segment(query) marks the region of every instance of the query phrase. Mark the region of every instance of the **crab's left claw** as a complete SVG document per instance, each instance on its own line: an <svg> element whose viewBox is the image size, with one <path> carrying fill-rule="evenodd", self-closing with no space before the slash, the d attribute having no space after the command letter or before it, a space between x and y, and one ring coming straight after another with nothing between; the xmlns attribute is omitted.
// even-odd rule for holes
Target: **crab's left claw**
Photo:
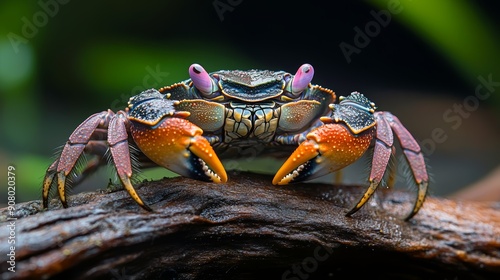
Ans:
<svg viewBox="0 0 500 280"><path fill-rule="evenodd" d="M132 136L137 145L146 156L159 165L179 174L190 178L207 181L212 181L218 183L223 183L227 181L227 174L222 164L208 141L202 136L203 130L182 117L166 117L158 124L154 128L138 123L133 123L131 127Z"/></svg>
<svg viewBox="0 0 500 280"><path fill-rule="evenodd" d="M374 134L374 129L371 128L357 135L353 134L346 125L339 123L329 123L319 127L307 135L307 140L301 143L298 147L277 172L273 180L273 184L278 185L284 185L293 182L299 182L315 178L343 168L360 158L369 146Z"/></svg>

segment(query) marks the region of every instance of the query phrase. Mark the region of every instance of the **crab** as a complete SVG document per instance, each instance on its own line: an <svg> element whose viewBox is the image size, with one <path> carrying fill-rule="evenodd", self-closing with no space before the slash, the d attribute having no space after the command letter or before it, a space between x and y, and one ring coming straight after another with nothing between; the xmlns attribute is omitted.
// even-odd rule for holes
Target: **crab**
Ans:
<svg viewBox="0 0 500 280"><path fill-rule="evenodd" d="M107 162L106 153L110 155L120 181L126 191L145 210L152 211L136 191L131 180L135 164L141 167L161 166L183 176L199 180L223 183L229 180L221 159L241 157L247 149L256 149L267 156L288 157L276 173L272 182L276 186L308 180L340 170L356 161L369 149L373 149L373 154L368 188L346 215L350 216L361 208L374 193L386 176L391 156L395 156L394 133L399 140L402 150L411 170L412 178L418 187L418 195L413 207L406 219L413 217L422 206L428 189L428 176L424 159L420 146L395 115L385 111L376 111L375 104L359 92L337 98L332 90L311 83L315 71L310 64L302 64L294 75L283 71L255 70L224 70L208 73L200 64L192 64L188 70L190 79L158 89L150 89L130 98L126 109L115 112L108 110L91 115L76 128L64 146L60 155L48 168L43 183L43 207L48 209L48 198L52 186L56 184L61 204L67 208L66 189L70 181L78 183ZM83 154L92 156L79 174L75 175L76 163ZM389 185L395 180L388 180Z"/></svg>

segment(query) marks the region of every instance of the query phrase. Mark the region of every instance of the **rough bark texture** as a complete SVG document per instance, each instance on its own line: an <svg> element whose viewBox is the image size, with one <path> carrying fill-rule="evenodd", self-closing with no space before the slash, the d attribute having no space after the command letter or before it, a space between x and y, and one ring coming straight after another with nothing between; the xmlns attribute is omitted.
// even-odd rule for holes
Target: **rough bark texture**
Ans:
<svg viewBox="0 0 500 280"><path fill-rule="evenodd" d="M7 237L10 231L6 220L9 216L7 209L0 209L0 239L2 279L40 278L69 279L257 279L340 279L358 276L372 277L424 279L499 279L500 273L500 204L461 202L429 197L420 212L407 223L401 218L411 210L415 193L381 189L368 204L350 218L344 215L365 188L360 187L317 184L300 184L283 187L273 186L269 176L241 173L230 175L230 182L226 184L205 183L184 178L165 179L141 184L138 192L155 211L151 214L138 207L125 191L84 193L69 197L70 208L62 209L58 200L51 200L49 211L40 211L40 200L16 205L15 238L15 272L6 271L9 266L5 259L9 251Z"/></svg>

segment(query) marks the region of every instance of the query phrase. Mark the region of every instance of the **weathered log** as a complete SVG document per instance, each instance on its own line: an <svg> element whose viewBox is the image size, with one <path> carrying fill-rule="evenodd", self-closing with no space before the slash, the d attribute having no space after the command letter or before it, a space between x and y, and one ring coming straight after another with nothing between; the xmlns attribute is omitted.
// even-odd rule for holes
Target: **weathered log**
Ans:
<svg viewBox="0 0 500 280"><path fill-rule="evenodd" d="M17 204L12 217L6 208L0 210L0 234L2 279L50 278L57 279L156 279L339 279L359 276L393 278L457 279L472 278L477 279L498 278L500 274L500 204L465 202L429 197L420 212L407 223L401 218L410 211L415 197L415 193L393 190L379 190L371 201L350 218L344 214L365 189L357 186L337 186L311 183L280 187L271 185L269 176L244 173L232 173L228 184L205 183L184 178L175 178L138 184L138 192L155 211L151 214L137 206L125 191L82 193L69 197L69 208L63 209L56 199L52 200L48 211L42 211L40 200ZM15 272L11 272L6 257L10 252L8 237L12 229L7 218L15 218Z"/></svg>

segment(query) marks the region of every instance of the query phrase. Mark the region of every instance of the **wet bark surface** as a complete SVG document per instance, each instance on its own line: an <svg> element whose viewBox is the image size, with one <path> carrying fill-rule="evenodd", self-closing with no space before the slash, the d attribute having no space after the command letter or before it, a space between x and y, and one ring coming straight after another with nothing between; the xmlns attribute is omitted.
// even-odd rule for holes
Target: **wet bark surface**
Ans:
<svg viewBox="0 0 500 280"><path fill-rule="evenodd" d="M349 218L344 215L364 191L364 187L307 183L281 187L272 185L270 176L245 173L231 174L228 184L207 183L184 178L173 178L137 184L138 193L154 209L152 213L142 210L125 191L83 193L69 197L69 208L63 209L56 199L51 200L48 211L41 211L41 200L17 204L15 214L15 272L8 271L8 243L10 215L7 209L0 209L0 252L2 279L50 278L57 279L325 279L350 279L354 276L419 279L497 279L500 275L500 203L462 202L432 197L428 197L421 211L407 223L403 219L412 208L416 193L382 189L359 211Z"/></svg>

